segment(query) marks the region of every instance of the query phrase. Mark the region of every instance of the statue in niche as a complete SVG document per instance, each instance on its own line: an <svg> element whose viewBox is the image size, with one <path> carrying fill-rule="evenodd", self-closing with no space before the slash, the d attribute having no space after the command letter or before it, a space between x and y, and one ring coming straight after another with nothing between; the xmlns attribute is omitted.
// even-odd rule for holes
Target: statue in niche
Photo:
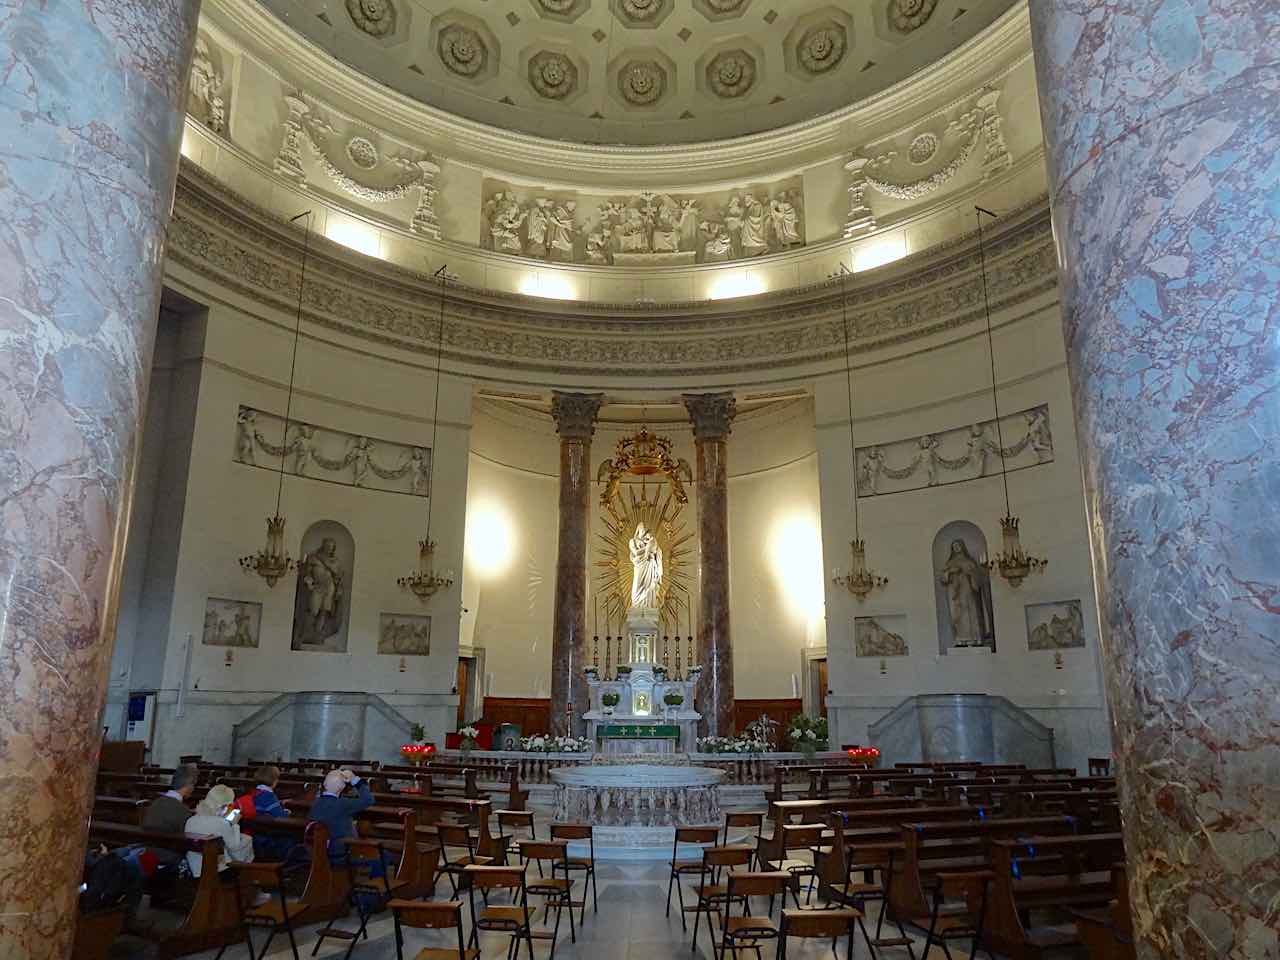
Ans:
<svg viewBox="0 0 1280 960"><path fill-rule="evenodd" d="M965 542L959 538L951 542L950 553L942 571L941 581L946 588L946 598L956 647L978 647L986 645L985 639L991 632L987 623L983 595L983 576L978 563L969 553Z"/></svg>
<svg viewBox="0 0 1280 960"><path fill-rule="evenodd" d="M242 463L255 466L255 444L256 416L254 411L246 408L241 408L237 417L237 459Z"/></svg>
<svg viewBox="0 0 1280 960"><path fill-rule="evenodd" d="M630 557L633 567L631 598L631 607L636 608L655 609L658 605L658 599L663 573L663 552L652 534L641 521L637 526L635 534L629 542Z"/></svg>
<svg viewBox="0 0 1280 960"><path fill-rule="evenodd" d="M1037 457L1037 461L1042 463L1053 456L1052 438L1045 410L1040 407L1026 414L1028 442Z"/></svg>
<svg viewBox="0 0 1280 960"><path fill-rule="evenodd" d="M420 496L427 493L429 468L424 449L415 447L410 458L409 469L411 493Z"/></svg>
<svg viewBox="0 0 1280 960"><path fill-rule="evenodd" d="M339 563L336 539L325 537L318 548L306 554L299 564L295 604L294 633L294 650L324 645L326 640L339 632L343 620L344 592L347 587L345 574Z"/></svg>
<svg viewBox="0 0 1280 960"><path fill-rule="evenodd" d="M297 476L304 476L311 458L313 446L314 427L299 423L294 440L290 448L294 458L293 471Z"/></svg>

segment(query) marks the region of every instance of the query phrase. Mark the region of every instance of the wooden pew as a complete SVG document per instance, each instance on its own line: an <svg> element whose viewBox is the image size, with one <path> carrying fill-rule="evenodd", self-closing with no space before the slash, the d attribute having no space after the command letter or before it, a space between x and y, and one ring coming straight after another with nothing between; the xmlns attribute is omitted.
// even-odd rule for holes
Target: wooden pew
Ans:
<svg viewBox="0 0 1280 960"><path fill-rule="evenodd" d="M221 838L199 837L148 831L134 825L95 820L90 825L89 839L114 847L136 845L168 850L184 855L190 852L200 854L206 867L199 878L190 882L190 905L179 927L158 929L153 933L160 960L166 960L242 942L243 937L234 885L221 883L216 866L223 849Z"/></svg>
<svg viewBox="0 0 1280 960"><path fill-rule="evenodd" d="M116 823L140 826L148 801L129 797L95 796L93 808L93 818Z"/></svg>
<svg viewBox="0 0 1280 960"><path fill-rule="evenodd" d="M484 799L491 793L506 793L505 810L525 811L529 792L520 788L519 779L519 763L490 764L482 766L458 764L434 760L426 764L422 772L426 775L424 787L434 793L442 793L446 795L455 788L438 784L434 778L438 776L462 779L462 796L471 799ZM480 774L493 774L497 779L481 781Z"/></svg>
<svg viewBox="0 0 1280 960"><path fill-rule="evenodd" d="M1079 938L1088 951L1089 960L1135 960L1136 954L1134 943L1127 874L1123 863L1112 866L1112 882L1114 897L1107 909L1080 909L1071 911Z"/></svg>
<svg viewBox="0 0 1280 960"><path fill-rule="evenodd" d="M967 821L926 821L904 823L901 828L902 853L895 856L889 885L892 914L897 918L927 929L932 905L928 894L933 888L938 874L986 869L990 863L988 848L990 841L1028 835L1051 836L1074 833L1076 824L1073 818L1064 816L1019 818L989 818Z"/></svg>
<svg viewBox="0 0 1280 960"><path fill-rule="evenodd" d="M1123 838L1118 832L1057 837L1035 837L991 842L992 879L986 927L989 945L1012 960L1041 960L1046 950L1078 945L1080 941L1073 927L1032 927L1028 918L1032 909L1106 908L1113 896L1111 865L1123 859Z"/></svg>
<svg viewBox="0 0 1280 960"><path fill-rule="evenodd" d="M329 833L325 825L297 816L285 817L257 817L244 819L243 825L255 833L287 836L297 844L305 845L307 852L307 877L298 901L306 906L304 921L310 923L332 920L346 915L350 909L350 885L346 870L331 863L328 854Z"/></svg>

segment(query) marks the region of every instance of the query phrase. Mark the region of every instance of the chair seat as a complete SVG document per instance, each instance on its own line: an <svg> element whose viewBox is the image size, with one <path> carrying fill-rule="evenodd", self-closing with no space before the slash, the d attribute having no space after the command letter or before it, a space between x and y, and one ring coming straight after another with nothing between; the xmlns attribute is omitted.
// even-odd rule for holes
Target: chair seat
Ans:
<svg viewBox="0 0 1280 960"><path fill-rule="evenodd" d="M246 910L244 916L247 921L254 924L260 924L271 923L276 925L283 924L286 914L291 921L308 910L309 904L298 902L287 902L282 906L278 900L273 900L259 906Z"/></svg>
<svg viewBox="0 0 1280 960"><path fill-rule="evenodd" d="M460 956L457 949L437 948L424 948L415 956L414 960L478 960L481 954L478 948L469 948Z"/></svg>
<svg viewBox="0 0 1280 960"><path fill-rule="evenodd" d="M880 885L872 883L844 883L831 885L830 888L837 898L848 899L862 899L868 897L883 897L884 891Z"/></svg>
<svg viewBox="0 0 1280 960"><path fill-rule="evenodd" d="M777 861L769 861L768 866L771 871L793 873L812 872L816 869L813 864L807 861L789 858Z"/></svg>
<svg viewBox="0 0 1280 960"><path fill-rule="evenodd" d="M366 871L359 871L353 880L354 886L363 892L368 892L380 895L386 894L388 887L393 896L402 888L409 886L409 881L405 879L385 878L385 886L383 877L373 877Z"/></svg>
<svg viewBox="0 0 1280 960"><path fill-rule="evenodd" d="M757 916L730 917L725 920L723 926L724 934L731 938L746 938L754 936L767 937L777 937L779 930L770 918Z"/></svg>
<svg viewBox="0 0 1280 960"><path fill-rule="evenodd" d="M703 864L699 861L670 861L673 871L680 873L701 873L703 870Z"/></svg>
<svg viewBox="0 0 1280 960"><path fill-rule="evenodd" d="M592 860L583 858L568 858L563 861L563 867L574 870L587 870L594 869L594 864Z"/></svg>
<svg viewBox="0 0 1280 960"><path fill-rule="evenodd" d="M571 881L561 878L537 878L539 879L527 881L526 888L529 894L546 894L550 895L562 893L566 890L571 889Z"/></svg>
<svg viewBox="0 0 1280 960"><path fill-rule="evenodd" d="M481 912L477 922L483 930L487 924L500 924L509 929L521 928L528 924L528 913L525 907L518 905L487 906Z"/></svg>
<svg viewBox="0 0 1280 960"><path fill-rule="evenodd" d="M476 865L483 866L493 864L494 858L482 856L477 856L473 857L464 855L453 860L446 860L441 869L456 869L460 870L464 868L468 865Z"/></svg>
<svg viewBox="0 0 1280 960"><path fill-rule="evenodd" d="M693 888L698 897L703 900L728 900L728 889L726 884L714 884L710 885L701 885ZM735 900L742 899L741 897L735 897Z"/></svg>

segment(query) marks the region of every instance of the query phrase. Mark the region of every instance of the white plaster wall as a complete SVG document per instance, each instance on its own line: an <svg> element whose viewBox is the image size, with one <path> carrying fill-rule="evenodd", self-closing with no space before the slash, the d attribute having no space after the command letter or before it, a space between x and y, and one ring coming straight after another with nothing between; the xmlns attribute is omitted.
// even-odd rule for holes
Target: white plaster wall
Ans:
<svg viewBox="0 0 1280 960"><path fill-rule="evenodd" d="M1024 549L1051 560L1046 573L1032 576L1015 590L997 576L992 577L997 653L939 656L931 551L938 530L952 520L970 520L983 530L991 553L998 551L1005 503L996 457L991 464L997 475L935 488L860 499L861 534L867 541L868 566L891 581L859 605L845 589L830 584L834 568L849 569L849 542L853 535L849 425L845 376L837 375L817 382L815 392L827 599L827 625L832 713L840 743L868 743L867 725L913 694L967 692L1003 695L1055 729L1058 761L1084 769L1087 756L1109 754L1110 743L1100 678L1098 629L1070 395L1057 304L1049 304L1022 321L996 329L995 342L1000 409L1005 414L1048 402L1055 446L1055 462L1009 475L1012 512L1021 517ZM883 364L859 361L854 373L856 443L864 446L972 424L992 417L989 356L984 329L967 339ZM1086 622L1086 648L1064 651L1062 669L1055 668L1053 652L1028 652L1024 605L1080 598ZM879 659L853 656L853 618L878 614L906 614L910 657L886 659L887 674L879 674Z"/></svg>
<svg viewBox="0 0 1280 960"><path fill-rule="evenodd" d="M280 513L287 518L286 547L296 560L302 535L315 520L332 519L344 524L354 537L356 552L350 595L350 628L347 654L294 653L290 648L295 582L291 576L272 587L239 569L238 557L262 549L266 517L275 512L276 473L234 462L235 418L238 404L284 413L293 331L225 304L213 304L209 316L168 635L166 639L155 757L166 763L189 751L216 758L229 755L232 724L281 692L316 690L364 691L381 695L438 740L453 726L455 668L459 633L460 585L436 595L427 608L394 582L416 566L417 541L425 528L426 500L286 475ZM292 417L336 429L402 443L431 443L432 371L352 351L348 346L304 337L299 347ZM441 382L432 535L438 543L436 564L461 580L471 385L446 376ZM263 603L260 647L234 650L234 664L224 665L225 648L200 645L205 602L210 595ZM384 612L433 615L431 656L406 658L406 672L398 671L399 657L376 654L379 615ZM186 717L173 716L179 689L186 683ZM193 640L189 671L184 675L187 636Z"/></svg>

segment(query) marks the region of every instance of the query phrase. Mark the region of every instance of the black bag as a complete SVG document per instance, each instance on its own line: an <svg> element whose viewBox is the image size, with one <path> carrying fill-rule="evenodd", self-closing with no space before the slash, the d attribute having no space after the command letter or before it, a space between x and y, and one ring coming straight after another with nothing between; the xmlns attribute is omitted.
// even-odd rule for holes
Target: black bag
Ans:
<svg viewBox="0 0 1280 960"><path fill-rule="evenodd" d="M84 887L80 895L80 907L83 912L90 912L120 905L128 899L134 880L131 866L113 852L103 855L91 854L86 863Z"/></svg>

